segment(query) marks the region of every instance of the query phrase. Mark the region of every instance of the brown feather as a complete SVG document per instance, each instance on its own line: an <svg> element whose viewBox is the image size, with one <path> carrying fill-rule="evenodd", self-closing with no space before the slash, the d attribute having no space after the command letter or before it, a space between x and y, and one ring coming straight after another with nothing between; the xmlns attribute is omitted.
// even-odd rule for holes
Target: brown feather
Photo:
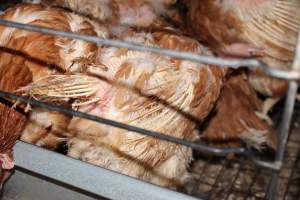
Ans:
<svg viewBox="0 0 300 200"><path fill-rule="evenodd" d="M2 185L8 177L5 175L8 173L3 170L9 170L13 168L13 147L15 143L20 136L22 131L26 125L27 117L23 114L12 108L0 103L0 139L1 169L2 167L0 185ZM0 90L3 91L12 93L20 87L24 86L30 83L33 77L31 72L28 67L24 64L25 58L17 54L11 54L9 50L4 47L0 48ZM23 43L24 39L20 39L22 40L17 40L12 43L16 48Z"/></svg>
<svg viewBox="0 0 300 200"><path fill-rule="evenodd" d="M246 51L242 56L259 56L260 59L273 67L283 69L290 69L294 56L300 22L300 0L238 0L228 1L206 0L201 1L195 0L182 0L188 10L185 15L186 25L189 29L191 34L204 43L217 53L222 55L227 54L231 55L229 51L233 50L233 45L239 45L237 52ZM282 96L286 94L282 89L287 87L287 83L264 75L258 69L250 73L250 82L255 89L265 95L270 96ZM250 48L258 48L256 50Z"/></svg>
<svg viewBox="0 0 300 200"><path fill-rule="evenodd" d="M216 105L216 107L203 133L203 138L204 138L213 143L223 143L225 144L229 141L237 141L242 140L247 144L260 150L262 148L266 145L276 150L276 136L275 131L257 116L255 112L261 110L261 103L252 87L250 86L244 73L235 75L231 75L226 81Z"/></svg>
<svg viewBox="0 0 300 200"><path fill-rule="evenodd" d="M0 153L8 153L12 152L12 149L16 141L20 136L23 129L26 123L26 116L18 112L13 109L6 106L2 104L0 104L0 122L1 120L0 127Z"/></svg>
<svg viewBox="0 0 300 200"><path fill-rule="evenodd" d="M0 90L8 92L13 92L20 87L24 86L32 81L32 75L28 68L20 63L21 63L22 58L16 56L16 57L6 53L0 52L0 63L3 65L0 65ZM11 108L1 103L0 104L0 149L1 153L9 153L12 149L12 148L16 141L19 137L23 128L24 128L26 121L26 116Z"/></svg>
<svg viewBox="0 0 300 200"><path fill-rule="evenodd" d="M71 73L75 73L85 69L87 59L92 66L95 61L98 48L96 44L39 33L5 27L6 26L0 26L0 75L4 75L0 80L0 87L6 91L15 92L19 87L27 84L28 77L22 75L26 68L32 74L32 80L35 81L52 74ZM106 37L109 35L107 30L104 25L66 11L62 9L46 7L40 5L20 4L6 10L0 17L2 19L28 24L58 29L58 30L91 35L102 37ZM62 114L54 114L51 112L40 114L40 111L33 108L30 119L24 132L25 136L21 138L28 142L33 142L41 146L56 147L62 141L66 139L66 131L61 129L53 128L60 126L60 120L67 118ZM20 81L25 81L24 85L18 85ZM48 128L50 121L52 124L52 129ZM68 120L62 120L66 123L65 128L68 124ZM34 117L36 116L42 117L42 120ZM49 119L44 117L49 115ZM31 138L40 138L35 140Z"/></svg>
<svg viewBox="0 0 300 200"><path fill-rule="evenodd" d="M53 75L44 80L55 80L48 82L48 87L43 88L43 95L47 96L49 100L53 99L51 95L54 87L62 89L55 91L61 93L59 100L64 101L68 94L78 94L76 98L79 102L94 99L98 100L84 105L79 105L79 110L87 113L143 128L168 134L172 136L189 140L196 140L196 125L202 121L212 109L220 93L226 71L217 67L193 62L176 59L147 52L141 52L125 49L119 49L112 47L102 47L98 60L107 67L105 69L98 66L90 67L87 74L69 75L63 75L63 82L56 81ZM84 119L74 117L69 124L68 131L74 136L68 141L69 147L68 155L104 167L158 184L171 187L183 183L187 174L187 166L192 155L191 149L178 145L117 128L108 126ZM152 33L129 31L124 33L118 39L137 42L153 46L183 50L204 54L210 53L196 41L190 38L163 31ZM38 97L35 93L39 91L39 83L35 82L23 91ZM86 95L79 94L78 90L96 88ZM62 87L60 86L75 82L77 87ZM94 77L89 76L91 73Z"/></svg>
<svg viewBox="0 0 300 200"><path fill-rule="evenodd" d="M151 26L156 26L161 20L160 15L164 16L169 15L179 18L178 12L170 7L172 5L175 3L175 0L106 0L102 1L96 0L42 0L38 1L33 1L35 2L43 4L47 6L56 6L68 9L74 12L82 15L87 16L97 21L103 21L107 22L111 25L120 25L143 28L147 28ZM34 2L31 0L22 0L28 2Z"/></svg>

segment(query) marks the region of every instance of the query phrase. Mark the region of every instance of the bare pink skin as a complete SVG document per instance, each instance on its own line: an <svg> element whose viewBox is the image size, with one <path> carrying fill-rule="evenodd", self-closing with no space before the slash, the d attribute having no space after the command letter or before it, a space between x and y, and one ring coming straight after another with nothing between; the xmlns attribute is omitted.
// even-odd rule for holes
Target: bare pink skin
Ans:
<svg viewBox="0 0 300 200"><path fill-rule="evenodd" d="M246 58L262 56L264 55L264 48L257 46L253 44L241 43L234 43L230 45L227 45L222 51L223 54L227 56L234 57L239 57Z"/></svg>
<svg viewBox="0 0 300 200"><path fill-rule="evenodd" d="M6 170L10 170L14 168L14 162L10 155L6 154L0 154L0 156L1 168Z"/></svg>
<svg viewBox="0 0 300 200"><path fill-rule="evenodd" d="M104 90L103 87L99 88L95 96L100 99L95 103L91 104L84 107L82 109L83 112L96 114L96 116L101 116L103 117L105 113L108 109L109 103L113 96L113 91L112 93L111 88L110 86Z"/></svg>

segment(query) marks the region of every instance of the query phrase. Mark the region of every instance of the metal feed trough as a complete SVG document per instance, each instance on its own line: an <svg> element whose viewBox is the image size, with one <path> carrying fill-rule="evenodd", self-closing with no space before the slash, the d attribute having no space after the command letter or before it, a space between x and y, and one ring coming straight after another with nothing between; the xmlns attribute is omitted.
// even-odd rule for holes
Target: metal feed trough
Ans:
<svg viewBox="0 0 300 200"><path fill-rule="evenodd" d="M17 96L13 94L0 91L0 98L9 98L29 103L32 105L67 114L92 120L101 123L117 127L193 148L197 152L222 156L232 153L244 156L244 161L236 167L230 169L236 173L232 178L231 183L225 187L220 186L221 180L229 170L225 166L230 165L229 161L218 166L218 173L212 183L204 182L207 170L212 167L206 163L202 165L199 175L202 181L198 188L192 190L197 195L191 196L170 190L96 166L76 160L66 156L19 141L14 149L16 164L16 173L9 181L5 187L3 199L8 200L13 199L18 200L33 199L59 199L126 199L135 200L146 199L160 200L217 199L275 199L281 171L284 165L285 154L294 108L300 74L300 40L298 41L296 54L292 71L285 71L269 67L264 63L254 59L223 59L214 57L197 55L191 53L146 46L134 43L107 39L103 39L91 36L59 31L52 29L0 20L0 25L49 34L107 45L142 51L147 51L173 57L222 66L240 67L238 66L259 67L269 75L289 81L289 88L282 114L282 118L278 132L278 148L274 161L267 161L261 160L250 151L244 148L216 148L183 140L156 132L139 128L69 109L59 106ZM251 162L255 169L252 173L252 177L247 190L239 193L241 198L234 196L234 188L238 181L240 175L245 168L244 162ZM266 171L269 178L262 196L253 196L252 190L255 186L255 180L261 176L260 171ZM297 149L292 170L300 169L300 156ZM294 187L289 178L298 175L299 171L293 171L287 180L287 186ZM286 197L289 192L285 191L282 199L294 199ZM202 189L208 186L212 189L205 191L201 194ZM222 197L216 197L216 192L223 192ZM300 197L299 191L293 198ZM224 189L216 190L221 187Z"/></svg>

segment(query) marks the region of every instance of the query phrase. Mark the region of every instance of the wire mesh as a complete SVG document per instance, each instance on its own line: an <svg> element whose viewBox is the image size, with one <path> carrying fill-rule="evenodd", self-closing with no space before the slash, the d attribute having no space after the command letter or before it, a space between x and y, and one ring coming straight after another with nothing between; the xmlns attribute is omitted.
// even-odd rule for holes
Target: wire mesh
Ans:
<svg viewBox="0 0 300 200"><path fill-rule="evenodd" d="M197 182L192 190L192 194L200 198L209 199L218 199L222 200L229 199L238 199L242 200L255 199L263 200L264 199L268 199L267 196L268 187L272 180L272 172L258 167L252 163L242 158L233 160L229 160L222 158L211 160L211 158L205 159L197 159L192 168L192 173L201 174ZM299 133L300 129L300 122L299 113L295 112L294 119L290 136L286 146L286 150L284 156L282 168L279 174L277 187L274 191L278 200L298 200L300 196L300 135ZM300 105L298 101L296 108ZM276 111L280 114L280 109Z"/></svg>
<svg viewBox="0 0 300 200"><path fill-rule="evenodd" d="M272 174L270 171L261 169L247 161L239 158L239 162L222 159L212 161L208 159L198 159L194 165L192 171L197 174L201 174L196 185L194 186L192 194L198 197L206 199L263 199L267 199L267 190L270 183ZM287 149L284 157L282 169L279 175L277 190L277 199L298 199L300 196L300 186L299 188L300 178L299 158L300 154L300 142L299 127L294 127L292 131L290 140L287 144ZM299 119L296 124L300 122Z"/></svg>
<svg viewBox="0 0 300 200"><path fill-rule="evenodd" d="M91 36L60 31L53 29L46 28L23 24L4 20L0 20L0 25L49 34L92 42L100 44L131 49L141 51L147 51L173 57L195 61L204 63L217 65L221 67L229 66L235 68L247 66L248 67L258 67L271 76L291 81L289 94L286 103L281 132L282 143L280 143L276 161L264 161L256 158L250 150L243 148L217 148L187 141L156 132L147 130L80 112L68 108L18 96L17 95L0 91L0 97L14 99L47 109L64 113L70 115L84 118L109 125L125 129L178 144L187 146L204 153L210 153L223 156L232 153L245 156L239 158L239 162L228 160L224 158L201 160L196 161L193 166L192 172L197 174L198 182L192 188L192 195L202 198L209 199L273 199L276 192L279 199L295 199L300 196L300 136L296 134L297 130L292 134L291 139L287 144L286 152L285 152L286 141L293 109L293 104L298 84L294 81L300 79L300 70L294 70L287 71L274 68L258 60L252 59L224 59L215 57L198 55L188 52L183 52L147 46L140 44L108 39L104 39ZM294 63L294 68L300 68L300 50L298 56ZM300 48L300 44L298 44L298 49ZM282 158L284 164L282 167ZM279 190L275 190L276 186Z"/></svg>

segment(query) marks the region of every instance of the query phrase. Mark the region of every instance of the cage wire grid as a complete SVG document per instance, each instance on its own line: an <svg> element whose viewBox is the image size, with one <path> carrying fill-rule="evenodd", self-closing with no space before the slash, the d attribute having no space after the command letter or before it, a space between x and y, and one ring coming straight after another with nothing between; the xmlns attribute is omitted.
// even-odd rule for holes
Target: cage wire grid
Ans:
<svg viewBox="0 0 300 200"><path fill-rule="evenodd" d="M282 70L273 68L258 60L254 59L226 59L209 56L198 55L188 52L184 52L161 48L146 46L141 44L109 39L104 39L92 36L60 31L53 29L30 25L4 20L0 20L0 25L15 28L36 32L92 42L98 44L124 48L140 51L146 51L176 58L217 65L221 67L230 67L234 68L243 67L259 67L267 74L271 76L289 81L289 90L288 90L279 130L278 139L279 142L274 161L265 161L257 158L250 149L242 148L218 148L192 142L177 138L157 132L143 129L100 117L98 117L50 103L43 102L9 93L0 90L0 99L8 98L29 104L35 106L63 113L71 116L75 116L91 120L108 125L131 131L170 142L190 147L194 150L219 156L224 156L232 153L244 156L242 161L238 163L227 161L219 165L213 165L203 162L197 163L195 168L198 168L200 182L193 188L193 192L196 196L207 199L275 199L277 194L285 197L290 190L296 190L297 195L297 186L291 178L299 175L300 162L300 150L296 151L289 155L291 147L295 143L300 143L299 137L293 135L288 144L288 139L298 86L298 81L300 78L300 39L298 39L295 58L293 63L292 70ZM247 182L247 188L243 191L239 190L240 180L242 171L248 171L252 175L251 180ZM270 176L269 181L265 185L265 189L256 191L256 181L265 176ZM279 180L282 176L286 182L287 190L280 192L276 192ZM285 169L282 162L289 162L293 160L291 168ZM229 173L232 180L227 183L222 182L223 178L227 176ZM283 170L290 170L290 176L284 177ZM250 168L247 162L255 166ZM213 173L208 172L213 171Z"/></svg>

